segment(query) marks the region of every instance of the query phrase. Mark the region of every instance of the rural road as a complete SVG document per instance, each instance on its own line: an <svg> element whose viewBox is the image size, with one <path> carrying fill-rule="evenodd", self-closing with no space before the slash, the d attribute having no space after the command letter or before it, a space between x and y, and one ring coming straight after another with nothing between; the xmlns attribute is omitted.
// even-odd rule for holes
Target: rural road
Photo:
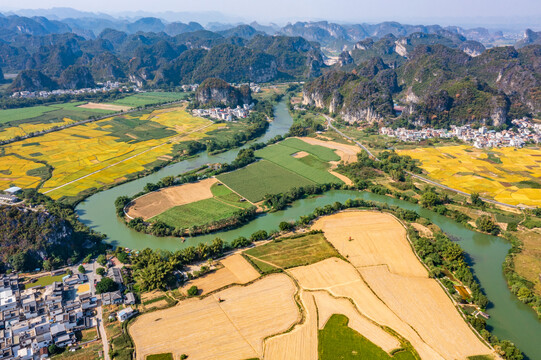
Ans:
<svg viewBox="0 0 541 360"><path fill-rule="evenodd" d="M336 132L341 136L353 142L367 152L369 156L376 160L376 161L380 161L370 150L361 143L345 134L332 125L332 119L329 115L321 114L327 119L328 127L332 129ZM422 181L441 188L447 190L452 191L461 195L470 196L471 194L449 187L424 177L405 170L406 173L415 178ZM494 200L480 197L482 200L488 203L518 209L530 208L526 206L514 205L504 203Z"/></svg>
<svg viewBox="0 0 541 360"><path fill-rule="evenodd" d="M44 194L46 194L59 189L93 175L122 163L139 156L147 152L151 151L164 145L168 143L182 138L188 135L202 130L214 124L212 121L211 123L204 126L191 131L187 133L181 134L178 136L173 137L164 142L160 144L145 150L115 163L93 172L71 181L64 184L55 188L45 191Z"/></svg>
<svg viewBox="0 0 541 360"><path fill-rule="evenodd" d="M107 336L104 325L103 320L103 313L101 305L96 308L97 315L96 316L98 330L103 344L103 348L104 360L110 360L109 353L109 346ZM101 277L95 273L98 266L97 262L95 260L90 264L90 268L86 266L88 279L92 296L96 296L95 291L94 279L99 280Z"/></svg>

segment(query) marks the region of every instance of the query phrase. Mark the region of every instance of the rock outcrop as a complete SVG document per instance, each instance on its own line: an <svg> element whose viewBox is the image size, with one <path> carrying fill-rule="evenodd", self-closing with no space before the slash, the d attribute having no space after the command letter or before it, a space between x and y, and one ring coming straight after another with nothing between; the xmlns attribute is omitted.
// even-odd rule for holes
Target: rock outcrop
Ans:
<svg viewBox="0 0 541 360"><path fill-rule="evenodd" d="M239 88L235 88L223 80L216 78L208 78L200 84L196 92L195 97L198 104L204 106L216 106L223 105L231 107L241 106L245 104L250 104L252 101L250 88L247 86L242 86Z"/></svg>

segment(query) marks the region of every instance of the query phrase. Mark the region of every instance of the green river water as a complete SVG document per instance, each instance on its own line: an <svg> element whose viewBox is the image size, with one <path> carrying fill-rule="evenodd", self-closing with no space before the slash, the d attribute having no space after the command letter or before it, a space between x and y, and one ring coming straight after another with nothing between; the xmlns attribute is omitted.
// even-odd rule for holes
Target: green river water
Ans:
<svg viewBox="0 0 541 360"><path fill-rule="evenodd" d="M531 309L516 298L508 289L502 273L502 264L510 246L508 242L501 238L475 232L445 217L414 204L384 196L358 191L331 191L319 197L300 200L285 210L260 216L251 222L237 229L187 239L184 243L177 238L160 238L136 232L130 229L115 216L114 200L120 195L132 195L142 190L147 182L156 182L167 175L178 175L208 163L231 162L236 156L238 149L211 156L206 154L168 166L151 175L93 195L80 204L76 209L81 221L93 229L107 235L107 242L132 249L142 249L147 247L158 249L175 250L203 242L208 242L219 236L227 242L239 236L247 236L260 229L269 231L277 229L280 222L297 220L301 216L312 212L315 208L339 201L344 202L350 198L362 198L417 211L420 215L429 219L438 226L454 240L458 241L468 255L468 260L481 284L492 305L487 311L491 317L487 322L491 331L500 338L513 341L530 359L541 360L541 323ZM264 141L286 133L293 121L287 110L286 104L282 102L275 107L275 118L265 135L257 141Z"/></svg>

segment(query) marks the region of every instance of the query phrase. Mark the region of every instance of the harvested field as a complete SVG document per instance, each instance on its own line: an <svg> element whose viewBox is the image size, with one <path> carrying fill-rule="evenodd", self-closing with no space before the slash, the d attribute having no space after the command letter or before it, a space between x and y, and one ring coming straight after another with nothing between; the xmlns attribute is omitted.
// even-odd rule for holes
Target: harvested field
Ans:
<svg viewBox="0 0 541 360"><path fill-rule="evenodd" d="M308 292L301 292L300 297L306 312L306 317L303 323L297 326L290 332L268 339L265 343L265 360L281 360L285 359L306 360L318 359L318 313L313 294Z"/></svg>
<svg viewBox="0 0 541 360"><path fill-rule="evenodd" d="M103 103L97 103L89 102L89 103L78 106L80 108L91 109L108 110L117 112L130 110L132 108L128 106L127 106Z"/></svg>
<svg viewBox="0 0 541 360"><path fill-rule="evenodd" d="M361 150L360 148L354 145L347 145L332 141L326 141L314 138L306 137L302 137L297 139L299 139L305 142L313 145L317 145L336 150L336 154L340 156L341 160L347 163L351 163L357 161L357 155Z"/></svg>
<svg viewBox="0 0 541 360"><path fill-rule="evenodd" d="M298 281L300 286L304 289L319 290L328 290L333 296L350 298L354 303L360 314L380 325L389 327L408 340L423 359L444 359L437 352L426 344L413 329L398 316L389 309L372 291L362 279L360 275L352 265L343 260L335 258L330 258L315 264L291 269L289 271Z"/></svg>
<svg viewBox="0 0 541 360"><path fill-rule="evenodd" d="M214 197L211 191L211 186L218 181L214 178L210 178L195 183L191 183L162 189L145 195L133 201L126 209L127 215L132 218L141 217L146 220L160 214L173 207L190 203Z"/></svg>
<svg viewBox="0 0 541 360"><path fill-rule="evenodd" d="M340 280L335 283L341 285L329 287L332 294L350 297L361 312L381 325L387 325L409 340L422 357L430 359L435 358L437 352L442 358L465 358L472 355L490 354L491 350L475 336L444 291L436 281L428 278L426 270L414 254L406 237L405 229L394 217L388 214L370 211L347 211L319 219L314 225L314 228L323 230L327 238L343 256L347 257L360 274L363 281L348 283L352 276L351 270L347 275L343 269L334 271ZM301 273L298 279L306 278L311 273ZM329 285L327 272L322 284ZM317 272L311 272L314 278ZM316 279L309 279L313 284ZM328 261L327 268L332 264Z"/></svg>
<svg viewBox="0 0 541 360"><path fill-rule="evenodd" d="M331 296L328 292L320 291L312 293L316 302L318 313L318 328L323 329L330 317L334 314L341 314L346 316L349 320L348 326L362 335L388 353L393 350L401 347L401 345L397 338L396 338L366 318L360 315L358 311L349 300L342 298L336 298Z"/></svg>
<svg viewBox="0 0 541 360"><path fill-rule="evenodd" d="M413 276L428 277L427 271L414 254L406 237L406 229L391 215L377 212L365 211L347 211L330 216L323 217L315 222L312 228L324 231L327 239L343 256L347 256L349 261L358 268L383 264L387 264L393 273Z"/></svg>
<svg viewBox="0 0 541 360"><path fill-rule="evenodd" d="M225 287L232 284L244 284L256 279L261 275L239 254L235 254L220 261L224 267L219 269L214 272L187 282L180 290L185 293L190 287L194 285L201 290L200 296Z"/></svg>
<svg viewBox="0 0 541 360"><path fill-rule="evenodd" d="M386 266L376 266L360 269L362 276L370 287L387 306L415 329L428 345L435 349L446 359L463 359L469 356L486 354L491 353L489 349L479 340L459 314L457 310L439 285L435 280L415 277L406 277L390 273Z"/></svg>
<svg viewBox="0 0 541 360"><path fill-rule="evenodd" d="M263 338L283 332L299 320L299 312L293 298L296 291L294 283L287 275L277 274L266 277L245 287L235 286L203 299L194 298L182 301L175 307L142 315L130 326L130 331L136 347L137 359L142 360L148 355L171 352L176 359L184 352L191 359L210 359L233 360L263 357Z"/></svg>

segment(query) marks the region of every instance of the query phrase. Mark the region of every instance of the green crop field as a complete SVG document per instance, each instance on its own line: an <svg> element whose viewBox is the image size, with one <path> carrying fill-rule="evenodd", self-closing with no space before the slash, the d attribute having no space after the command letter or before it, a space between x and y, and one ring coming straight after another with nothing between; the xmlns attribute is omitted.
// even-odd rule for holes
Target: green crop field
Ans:
<svg viewBox="0 0 541 360"><path fill-rule="evenodd" d="M313 155L306 156L310 159L303 160L304 158L297 159L292 156L296 152L301 151L285 145L282 142L280 143L268 146L255 152L255 155L262 158L270 161L287 169L316 183L342 183L342 181L327 171L330 166L327 162Z"/></svg>
<svg viewBox="0 0 541 360"><path fill-rule="evenodd" d="M276 194L285 192L294 187L313 185L313 182L290 171L270 161L262 160L243 168L229 173L222 174L217 176L219 180L250 201L255 202L261 201L266 194Z"/></svg>
<svg viewBox="0 0 541 360"><path fill-rule="evenodd" d="M63 277L67 274L63 273L55 276L49 276L39 277L37 281L33 283L29 283L25 284L25 289L26 289L38 286L46 286L51 284L56 281L57 281L61 282Z"/></svg>
<svg viewBox="0 0 541 360"><path fill-rule="evenodd" d="M323 234L311 234L305 236L277 239L267 244L249 249L245 253L254 257L271 263L285 269L298 266L302 266L312 264L333 256L338 257L339 255L332 245L328 243ZM268 269L260 268L263 273Z"/></svg>
<svg viewBox="0 0 541 360"><path fill-rule="evenodd" d="M224 185L215 184L211 186L211 191L214 197L221 201L237 207L248 208L252 206L252 204L246 201L240 201L241 197Z"/></svg>
<svg viewBox="0 0 541 360"><path fill-rule="evenodd" d="M158 354L150 355L146 357L146 360L173 360L173 356L172 353L161 353L163 354Z"/></svg>
<svg viewBox="0 0 541 360"><path fill-rule="evenodd" d="M157 104L171 101L175 101L183 99L187 97L187 93L175 92L150 92L146 93L142 93L128 96L124 98L113 101L112 104L136 107Z"/></svg>
<svg viewBox="0 0 541 360"><path fill-rule="evenodd" d="M315 156L324 161L339 161L340 157L331 149L322 146L309 144L299 139L293 138L289 138L279 143L281 145L286 146L296 150L295 152L301 151L305 151Z"/></svg>
<svg viewBox="0 0 541 360"><path fill-rule="evenodd" d="M320 360L332 360L337 359L350 360L384 360L388 359L409 360L414 360L417 358L408 350L400 351L391 356L382 349L348 326L349 319L345 315L334 314L329 319L323 329L319 330L318 339L318 351Z"/></svg>
<svg viewBox="0 0 541 360"><path fill-rule="evenodd" d="M11 123L9 124L32 123L38 123L59 122L64 118L68 118L72 120L83 120L93 116L105 115L114 112L108 110L79 108L78 106L87 103L85 102L71 102L67 103L61 104L44 105L29 107L13 109L0 110L0 124Z"/></svg>
<svg viewBox="0 0 541 360"><path fill-rule="evenodd" d="M215 221L231 217L234 213L240 209L226 204L213 198L211 198L184 205L177 206L169 209L162 213L150 219L150 221L160 220L170 226L177 228L188 228L192 226L200 226Z"/></svg>

